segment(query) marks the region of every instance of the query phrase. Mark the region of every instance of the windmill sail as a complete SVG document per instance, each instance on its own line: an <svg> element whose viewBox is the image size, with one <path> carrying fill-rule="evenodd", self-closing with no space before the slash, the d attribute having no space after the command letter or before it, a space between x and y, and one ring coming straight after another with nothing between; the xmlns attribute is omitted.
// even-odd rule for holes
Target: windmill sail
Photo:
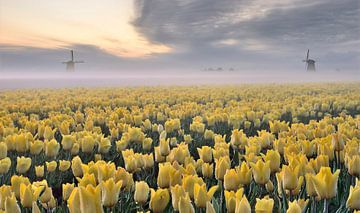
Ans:
<svg viewBox="0 0 360 213"><path fill-rule="evenodd" d="M309 59L309 48L306 55L306 59L302 61L305 62L305 69L308 71L315 71L315 60L311 59Z"/></svg>
<svg viewBox="0 0 360 213"><path fill-rule="evenodd" d="M84 63L84 61L74 61L74 51L72 50L70 50L70 54L71 60L64 62L61 63L66 64L66 70L71 72L75 71L75 63Z"/></svg>

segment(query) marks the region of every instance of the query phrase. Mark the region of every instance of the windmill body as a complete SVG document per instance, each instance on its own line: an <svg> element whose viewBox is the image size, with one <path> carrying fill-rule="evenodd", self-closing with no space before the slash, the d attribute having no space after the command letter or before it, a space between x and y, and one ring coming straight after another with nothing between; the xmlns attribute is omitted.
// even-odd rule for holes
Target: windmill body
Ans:
<svg viewBox="0 0 360 213"><path fill-rule="evenodd" d="M309 49L308 49L306 57L306 59L302 61L306 63L306 69L307 71L311 71L314 72L315 70L315 60L311 59L309 59Z"/></svg>
<svg viewBox="0 0 360 213"><path fill-rule="evenodd" d="M71 52L71 60L64 62L61 63L66 64L66 70L70 72L74 72L75 70L75 63L84 63L84 61L74 61L74 52L73 50L69 51Z"/></svg>

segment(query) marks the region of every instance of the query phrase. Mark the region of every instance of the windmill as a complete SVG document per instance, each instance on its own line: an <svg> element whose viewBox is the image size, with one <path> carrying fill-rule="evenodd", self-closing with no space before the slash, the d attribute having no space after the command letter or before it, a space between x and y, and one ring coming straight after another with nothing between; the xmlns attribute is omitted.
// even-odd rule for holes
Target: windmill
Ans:
<svg viewBox="0 0 360 213"><path fill-rule="evenodd" d="M311 59L309 59L309 48L307 52L306 59L302 61L307 63L306 64L305 66L307 67L305 67L307 71L315 71L315 60Z"/></svg>
<svg viewBox="0 0 360 213"><path fill-rule="evenodd" d="M74 61L74 52L73 50L69 51L71 52L71 60L64 62L61 63L66 64L66 70L72 72L76 71L75 70L75 63L84 63L84 61Z"/></svg>

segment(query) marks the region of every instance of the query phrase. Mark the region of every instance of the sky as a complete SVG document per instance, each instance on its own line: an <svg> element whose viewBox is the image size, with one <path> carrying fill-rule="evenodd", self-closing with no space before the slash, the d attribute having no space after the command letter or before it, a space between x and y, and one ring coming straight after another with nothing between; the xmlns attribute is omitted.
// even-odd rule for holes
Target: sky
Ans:
<svg viewBox="0 0 360 213"><path fill-rule="evenodd" d="M0 73L24 72L33 73L64 71L66 66L60 62L70 60L70 49L75 50L75 59L86 63L77 65L76 72L105 72L130 73L138 71L149 72L156 70L179 73L188 71L192 72L221 67L225 70L232 69L236 72L255 72L263 73L278 70L290 70L294 72L301 72L305 70L305 65L302 61L305 57L306 51L310 48L310 58L316 60L317 71L360 72L360 1L356 0L206 0L63 0L0 0Z"/></svg>

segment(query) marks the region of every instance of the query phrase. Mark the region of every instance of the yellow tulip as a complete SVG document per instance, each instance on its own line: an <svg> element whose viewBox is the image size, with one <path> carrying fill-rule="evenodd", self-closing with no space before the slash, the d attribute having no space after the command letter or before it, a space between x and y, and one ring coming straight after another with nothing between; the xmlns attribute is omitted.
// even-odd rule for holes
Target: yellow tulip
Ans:
<svg viewBox="0 0 360 213"><path fill-rule="evenodd" d="M211 147L207 146L202 146L201 148L197 148L198 153L200 158L201 159L206 163L211 163L212 161L212 151Z"/></svg>
<svg viewBox="0 0 360 213"><path fill-rule="evenodd" d="M162 156L160 152L160 146L156 146L158 147L154 147L155 159L155 161L159 163L167 161L166 160L166 156Z"/></svg>
<svg viewBox="0 0 360 213"><path fill-rule="evenodd" d="M6 143L2 142L0 142L0 160L1 160L7 157L7 149L8 151Z"/></svg>
<svg viewBox="0 0 360 213"><path fill-rule="evenodd" d="M18 173L23 174L25 173L30 169L31 165L31 158L27 158L22 156L23 157L17 157L17 161L16 170Z"/></svg>
<svg viewBox="0 0 360 213"><path fill-rule="evenodd" d="M235 212L236 204L236 196L234 191L229 191L225 190L224 192L226 205L227 210L229 213L233 213Z"/></svg>
<svg viewBox="0 0 360 213"><path fill-rule="evenodd" d="M174 185L176 186L172 186L171 189L172 207L173 205L174 210L178 211L179 209L179 204L180 198L188 196L188 194L185 190L181 185ZM185 199L184 201L183 199L182 203L184 206L182 207L186 207L188 206Z"/></svg>
<svg viewBox="0 0 360 213"><path fill-rule="evenodd" d="M94 149L95 143L95 141L93 137L89 135L87 136L86 136L82 139L81 144L81 148L82 152L87 153L92 153Z"/></svg>
<svg viewBox="0 0 360 213"><path fill-rule="evenodd" d="M49 157L53 158L57 156L60 149L60 144L54 139L49 140L51 141L45 141L44 146L45 144L45 154L48 158Z"/></svg>
<svg viewBox="0 0 360 213"><path fill-rule="evenodd" d="M43 135L46 140L50 140L54 138L55 129L53 130L50 128L52 127L46 126L44 130L44 134Z"/></svg>
<svg viewBox="0 0 360 213"><path fill-rule="evenodd" d="M142 143L142 149L145 151L149 151L151 148L153 142L152 138L145 138Z"/></svg>
<svg viewBox="0 0 360 213"><path fill-rule="evenodd" d="M17 135L15 141L16 139L16 151L19 153L24 153L29 150L30 146L29 142L26 138L24 134L19 134L21 135Z"/></svg>
<svg viewBox="0 0 360 213"><path fill-rule="evenodd" d="M272 173L277 172L279 170L280 166L280 155L278 151L270 150L268 150L265 156L263 156L265 162L269 161L270 163L270 169Z"/></svg>
<svg viewBox="0 0 360 213"><path fill-rule="evenodd" d="M338 152L344 149L345 142L344 141L342 134L338 132L339 133L332 134L332 146L334 147L335 151L339 151Z"/></svg>
<svg viewBox="0 0 360 213"><path fill-rule="evenodd" d="M70 151L72 156L74 156L78 154L80 149L80 144L78 143L74 143L71 149L71 151Z"/></svg>
<svg viewBox="0 0 360 213"><path fill-rule="evenodd" d="M178 208L179 213L194 213L195 211L190 199L188 195L187 194L184 196L179 197L179 199L178 204L175 204L179 207Z"/></svg>
<svg viewBox="0 0 360 213"><path fill-rule="evenodd" d="M166 189L159 189L156 191L153 189L151 189L151 196L149 206L151 210L155 213L158 213L163 212L163 211L167 206L170 200L170 196L168 190Z"/></svg>
<svg viewBox="0 0 360 213"><path fill-rule="evenodd" d="M348 208L356 210L360 210L360 183L358 179L357 178L355 188L354 186L350 186L350 193L347 200L346 204Z"/></svg>
<svg viewBox="0 0 360 213"><path fill-rule="evenodd" d="M88 185L96 186L97 185L96 183L96 179L94 174L92 174L86 173L82 178L76 177L76 178L78 181L78 186L81 186L86 187Z"/></svg>
<svg viewBox="0 0 360 213"><path fill-rule="evenodd" d="M81 213L102 213L103 209L101 203L101 191L100 186L94 187L90 185L89 184L86 188L82 186L79 187L79 188L80 208L76 210L78 213L79 209L81 209Z"/></svg>
<svg viewBox="0 0 360 213"><path fill-rule="evenodd" d="M292 201L294 202L289 202L289 206L286 212L287 213L301 213L302 211L301 207L299 205L296 201Z"/></svg>
<svg viewBox="0 0 360 213"><path fill-rule="evenodd" d="M251 166L253 170L253 177L256 183L258 184L265 185L269 180L271 171L270 168L270 162L268 162L264 163L262 160L258 160L256 164L252 163L250 163Z"/></svg>
<svg viewBox="0 0 360 213"><path fill-rule="evenodd" d="M104 181L100 183L102 194L102 202L105 207L112 207L117 203L120 191L122 185L122 181L115 182L113 178L111 178L106 181Z"/></svg>
<svg viewBox="0 0 360 213"><path fill-rule="evenodd" d="M73 145L74 144L76 139L75 136L69 135L63 135L62 137L61 146L62 144L62 149L66 151L70 151L72 149Z"/></svg>
<svg viewBox="0 0 360 213"><path fill-rule="evenodd" d="M41 213L41 212L36 202L34 201L32 205L32 213Z"/></svg>
<svg viewBox="0 0 360 213"><path fill-rule="evenodd" d="M16 198L20 199L20 187L21 183L23 183L27 185L31 184L30 183L29 179L26 177L14 175L11 178L11 189L15 194Z"/></svg>
<svg viewBox="0 0 360 213"><path fill-rule="evenodd" d="M172 172L175 172L173 167L172 167L170 163L166 163L162 164L159 164L159 169L157 181L158 187L163 188L168 188L170 185L170 176Z"/></svg>
<svg viewBox="0 0 360 213"><path fill-rule="evenodd" d="M269 180L265 185L266 190L270 193L274 190L274 186L271 180Z"/></svg>
<svg viewBox="0 0 360 213"><path fill-rule="evenodd" d="M35 166L35 173L36 177L43 177L44 175L44 166L43 165L41 166Z"/></svg>
<svg viewBox="0 0 360 213"><path fill-rule="evenodd" d="M200 185L197 183L195 183L194 186L194 198L196 206L200 208L205 208L208 201L210 201L216 191L218 187L217 185L210 188L208 192L206 189L206 185L204 184Z"/></svg>
<svg viewBox="0 0 360 213"><path fill-rule="evenodd" d="M215 171L215 178L219 180L223 180L226 172L226 170L230 169L230 161L229 157L222 157L218 160L216 160Z"/></svg>
<svg viewBox="0 0 360 213"><path fill-rule="evenodd" d="M67 171L70 167L71 165L70 161L64 160L60 160L59 163L59 170L63 172Z"/></svg>
<svg viewBox="0 0 360 213"><path fill-rule="evenodd" d="M52 189L50 187L46 186L45 186L44 190L40 197L40 201L43 203L48 203L50 201L52 196L53 196Z"/></svg>
<svg viewBox="0 0 360 213"><path fill-rule="evenodd" d="M102 154L107 154L109 151L111 147L111 142L109 138L101 138L100 143L99 141L98 152Z"/></svg>
<svg viewBox="0 0 360 213"><path fill-rule="evenodd" d="M282 185L285 191L286 190L293 190L297 187L298 179L299 167L292 168L289 166L284 165L282 169L283 172L281 173L282 175Z"/></svg>
<svg viewBox="0 0 360 213"><path fill-rule="evenodd" d="M169 141L171 140L167 139L160 139L160 143L159 148L160 146L160 152L161 156L167 156L170 152L170 148Z"/></svg>
<svg viewBox="0 0 360 213"><path fill-rule="evenodd" d="M231 191L235 191L239 188L239 184L240 184L238 180L239 180L238 175L235 170L236 169L230 169L228 170L227 170L224 176L224 186L225 190Z"/></svg>
<svg viewBox="0 0 360 213"><path fill-rule="evenodd" d="M255 212L258 213L272 213L274 204L274 200L270 198L266 198L266 197L262 199L256 198Z"/></svg>
<svg viewBox="0 0 360 213"><path fill-rule="evenodd" d="M242 196L242 198L237 197L236 200L236 204L235 213L251 213L251 207L246 197L247 196Z"/></svg>
<svg viewBox="0 0 360 213"><path fill-rule="evenodd" d="M80 196L78 188L74 188L71 193L67 201L68 205L68 206L70 213L75 213L80 211L81 213L80 200Z"/></svg>
<svg viewBox="0 0 360 213"><path fill-rule="evenodd" d="M13 193L13 195L6 198L5 201L5 212L10 213L21 213L20 207L18 206L17 201L14 195Z"/></svg>
<svg viewBox="0 0 360 213"><path fill-rule="evenodd" d="M13 193L11 190L11 187L6 185L2 185L0 188L0 210L5 209L5 201L7 197L11 197Z"/></svg>
<svg viewBox="0 0 360 213"><path fill-rule="evenodd" d="M71 166L73 174L75 177L79 177L83 176L82 163L81 158L78 156L77 156L72 159L72 161Z"/></svg>
<svg viewBox="0 0 360 213"><path fill-rule="evenodd" d="M32 207L32 203L37 200L41 192L43 191L44 187L45 186L34 187L31 185L26 185L23 183L21 183L20 186L20 198L22 206L26 208L30 208Z"/></svg>
<svg viewBox="0 0 360 213"><path fill-rule="evenodd" d="M360 155L355 155L351 157L348 157L347 155L346 161L347 161L346 165L348 169L349 174L355 176L355 177L359 177L360 175Z"/></svg>
<svg viewBox="0 0 360 213"><path fill-rule="evenodd" d="M205 184L202 178L192 175L185 175L183 178L182 182L182 186L192 199L194 198L194 186L196 183L201 185Z"/></svg>
<svg viewBox="0 0 360 213"><path fill-rule="evenodd" d="M317 195L317 193L315 189L313 178L313 176L315 175L307 173L309 174L305 174L306 184L306 191L308 195L312 197L316 197Z"/></svg>
<svg viewBox="0 0 360 213"><path fill-rule="evenodd" d="M48 172L54 172L56 170L57 166L57 162L56 161L52 161L50 162L46 162L46 168Z"/></svg>
<svg viewBox="0 0 360 213"><path fill-rule="evenodd" d="M213 164L205 163L203 165L202 163L202 168L201 172L203 176L204 177L211 178L213 175Z"/></svg>
<svg viewBox="0 0 360 213"><path fill-rule="evenodd" d="M5 158L0 160L0 175L6 174L9 170L11 166L11 159L8 157Z"/></svg>
<svg viewBox="0 0 360 213"><path fill-rule="evenodd" d="M30 153L33 155L39 155L43 150L44 146L44 142L40 140L37 140L31 143L30 144Z"/></svg>
<svg viewBox="0 0 360 213"><path fill-rule="evenodd" d="M69 198L71 194L75 187L74 183L70 184L71 183L65 183L67 184L62 184L62 199L65 201L67 201Z"/></svg>
<svg viewBox="0 0 360 213"><path fill-rule="evenodd" d="M252 179L252 169L250 169L246 162L242 162L240 166L236 168L239 178L239 183L243 185L249 185Z"/></svg>
<svg viewBox="0 0 360 213"><path fill-rule="evenodd" d="M331 172L331 168L329 167L321 167L320 172L315 176L311 176L314 184L315 189L320 199L329 199L335 197L337 192L337 184L340 171L340 170L335 171L334 175Z"/></svg>
<svg viewBox="0 0 360 213"><path fill-rule="evenodd" d="M97 176L98 182L105 181L111 178L113 178L115 177L116 167L114 163L104 163L97 166ZM116 180L115 182L117 182Z"/></svg>
<svg viewBox="0 0 360 213"><path fill-rule="evenodd" d="M206 213L216 213L216 212L211 202L209 201L207 202L206 203Z"/></svg>
<svg viewBox="0 0 360 213"><path fill-rule="evenodd" d="M147 169L152 168L154 165L154 160L153 153L150 154L144 155L143 156L144 164L144 168Z"/></svg>
<svg viewBox="0 0 360 213"><path fill-rule="evenodd" d="M138 203L143 204L147 201L150 189L148 185L145 181L140 181L135 183L135 187L134 200Z"/></svg>

